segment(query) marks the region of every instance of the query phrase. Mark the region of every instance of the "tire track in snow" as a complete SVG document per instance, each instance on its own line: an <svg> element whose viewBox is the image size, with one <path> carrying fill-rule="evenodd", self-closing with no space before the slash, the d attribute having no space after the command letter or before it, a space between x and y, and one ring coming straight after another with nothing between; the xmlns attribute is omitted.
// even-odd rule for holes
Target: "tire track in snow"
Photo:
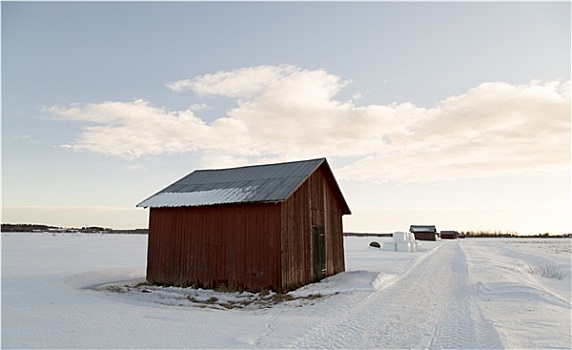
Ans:
<svg viewBox="0 0 572 350"><path fill-rule="evenodd" d="M416 264L401 277L389 286L366 296L360 293L349 295L344 306L333 310L326 321L320 323L300 338L295 340L291 346L297 348L485 348L503 348L500 338L491 324L484 319L472 297L473 292L468 284L468 268L464 253L456 242L443 242L442 247L424 257L421 263Z"/></svg>

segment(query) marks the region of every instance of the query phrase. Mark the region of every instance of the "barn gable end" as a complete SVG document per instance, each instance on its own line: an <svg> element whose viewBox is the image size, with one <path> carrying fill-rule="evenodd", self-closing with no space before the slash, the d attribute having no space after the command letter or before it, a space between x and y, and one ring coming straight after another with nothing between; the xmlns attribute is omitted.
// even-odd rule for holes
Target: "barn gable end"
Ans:
<svg viewBox="0 0 572 350"><path fill-rule="evenodd" d="M344 270L342 215L351 213L325 158L313 160L228 169L195 171L140 203L139 207L150 207L147 279L150 283L211 288L223 285L237 289L254 291L268 289L284 292L321 279Z"/></svg>
<svg viewBox="0 0 572 350"><path fill-rule="evenodd" d="M337 194L329 186L328 179L329 175L325 168L321 168L310 176L290 198L282 204L282 249L283 253L281 261L283 268L282 284L288 289L294 289L310 282L317 281L325 277L341 272L345 270L343 247L343 239L342 216L345 210L335 199Z"/></svg>

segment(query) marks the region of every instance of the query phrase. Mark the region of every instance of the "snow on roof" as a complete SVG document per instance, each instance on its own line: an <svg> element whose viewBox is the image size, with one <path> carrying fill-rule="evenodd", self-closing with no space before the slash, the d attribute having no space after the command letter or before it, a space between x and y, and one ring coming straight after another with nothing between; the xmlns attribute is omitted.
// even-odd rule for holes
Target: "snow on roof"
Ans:
<svg viewBox="0 0 572 350"><path fill-rule="evenodd" d="M326 158L319 158L310 160L273 164L260 165L226 169L208 170L198 170L193 172L172 184L138 204L137 207L171 207L198 206L220 204L266 202L280 202L285 200L319 167L324 163L327 165ZM332 181L339 193L345 213L350 213L332 173ZM331 172L328 165L326 168Z"/></svg>
<svg viewBox="0 0 572 350"><path fill-rule="evenodd" d="M435 226L433 225L411 225L410 228L410 232L414 232L412 233L419 232L427 232L436 233L437 231Z"/></svg>
<svg viewBox="0 0 572 350"><path fill-rule="evenodd" d="M137 205L140 207L168 207L189 206L206 205L228 203L233 203L246 201L254 194L257 187L255 186L248 186L241 188L224 188L211 190L191 192L161 192L145 200Z"/></svg>

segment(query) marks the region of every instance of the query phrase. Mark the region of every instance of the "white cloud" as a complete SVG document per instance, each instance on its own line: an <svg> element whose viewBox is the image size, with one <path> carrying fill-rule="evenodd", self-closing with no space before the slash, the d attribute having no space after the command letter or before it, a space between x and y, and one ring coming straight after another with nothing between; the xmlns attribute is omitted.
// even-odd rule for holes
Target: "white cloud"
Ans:
<svg viewBox="0 0 572 350"><path fill-rule="evenodd" d="M206 103L198 103L196 104L192 104L190 108L189 109L193 111L197 111L206 110L210 109Z"/></svg>
<svg viewBox="0 0 572 350"><path fill-rule="evenodd" d="M289 65L244 68L228 72L219 72L169 83L168 87L176 91L190 90L200 95L216 95L235 98L238 104L224 116L208 124L195 114L207 106L198 104L186 111L170 111L152 106L148 101L118 102L53 107L48 110L60 118L87 123L82 133L71 145L74 150L101 153L130 158L153 154L200 152L206 167L229 166L267 161L291 160L322 156L353 159L350 164L336 170L336 175L343 178L379 181L431 181L455 178L500 176L510 174L547 172L552 173L568 173L570 169L570 82L545 82L533 81L525 85L512 85L500 82L483 83L461 95L449 97L430 109L417 107L411 103L357 106L352 101L339 101L336 96L349 82L322 70L305 70Z"/></svg>
<svg viewBox="0 0 572 350"><path fill-rule="evenodd" d="M123 168L125 171L136 172L146 171L147 169L148 168L143 165L139 164L130 164L128 165L123 167Z"/></svg>
<svg viewBox="0 0 572 350"><path fill-rule="evenodd" d="M548 172L553 173L570 173L570 82L563 83L551 82L544 84L533 82L529 85L515 86L503 83L486 83L472 89L465 94L448 98L435 109L423 111L421 117L410 126L410 134L354 163L338 171L346 177L382 181L430 181L442 179L503 176L512 174Z"/></svg>
<svg viewBox="0 0 572 350"><path fill-rule="evenodd" d="M280 65L276 66L262 65L262 66L242 68L230 72L222 71L212 74L208 74L190 79L186 79L167 83L166 86L175 91L191 90L200 95L215 95L239 98L248 98L263 93L270 88L283 83L285 78L291 80L292 76L301 72L306 72L294 66L288 65Z"/></svg>
<svg viewBox="0 0 572 350"><path fill-rule="evenodd" d="M46 110L62 119L84 122L88 122L81 135L70 146L77 151L84 151L130 158L136 158L150 154L176 153L184 150L187 151L198 150L207 126L201 119L197 118L191 110L181 111L168 111L150 106L149 102L144 100L136 100L132 102L106 102L95 104L73 105L69 107L55 106Z"/></svg>

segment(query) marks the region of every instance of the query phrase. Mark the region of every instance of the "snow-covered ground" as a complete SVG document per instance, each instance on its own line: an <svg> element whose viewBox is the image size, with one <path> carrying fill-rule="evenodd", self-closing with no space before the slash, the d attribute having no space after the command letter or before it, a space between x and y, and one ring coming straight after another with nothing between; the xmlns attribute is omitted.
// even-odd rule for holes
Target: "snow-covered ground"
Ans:
<svg viewBox="0 0 572 350"><path fill-rule="evenodd" d="M413 253L388 252L368 246L372 239L382 244L392 238L345 237L347 271L283 296L268 294L231 293L175 288L158 288L144 284L147 237L143 235L19 234L3 234L2 241L2 348L442 348L571 348L571 239L471 239L448 241L422 242L421 250Z"/></svg>

